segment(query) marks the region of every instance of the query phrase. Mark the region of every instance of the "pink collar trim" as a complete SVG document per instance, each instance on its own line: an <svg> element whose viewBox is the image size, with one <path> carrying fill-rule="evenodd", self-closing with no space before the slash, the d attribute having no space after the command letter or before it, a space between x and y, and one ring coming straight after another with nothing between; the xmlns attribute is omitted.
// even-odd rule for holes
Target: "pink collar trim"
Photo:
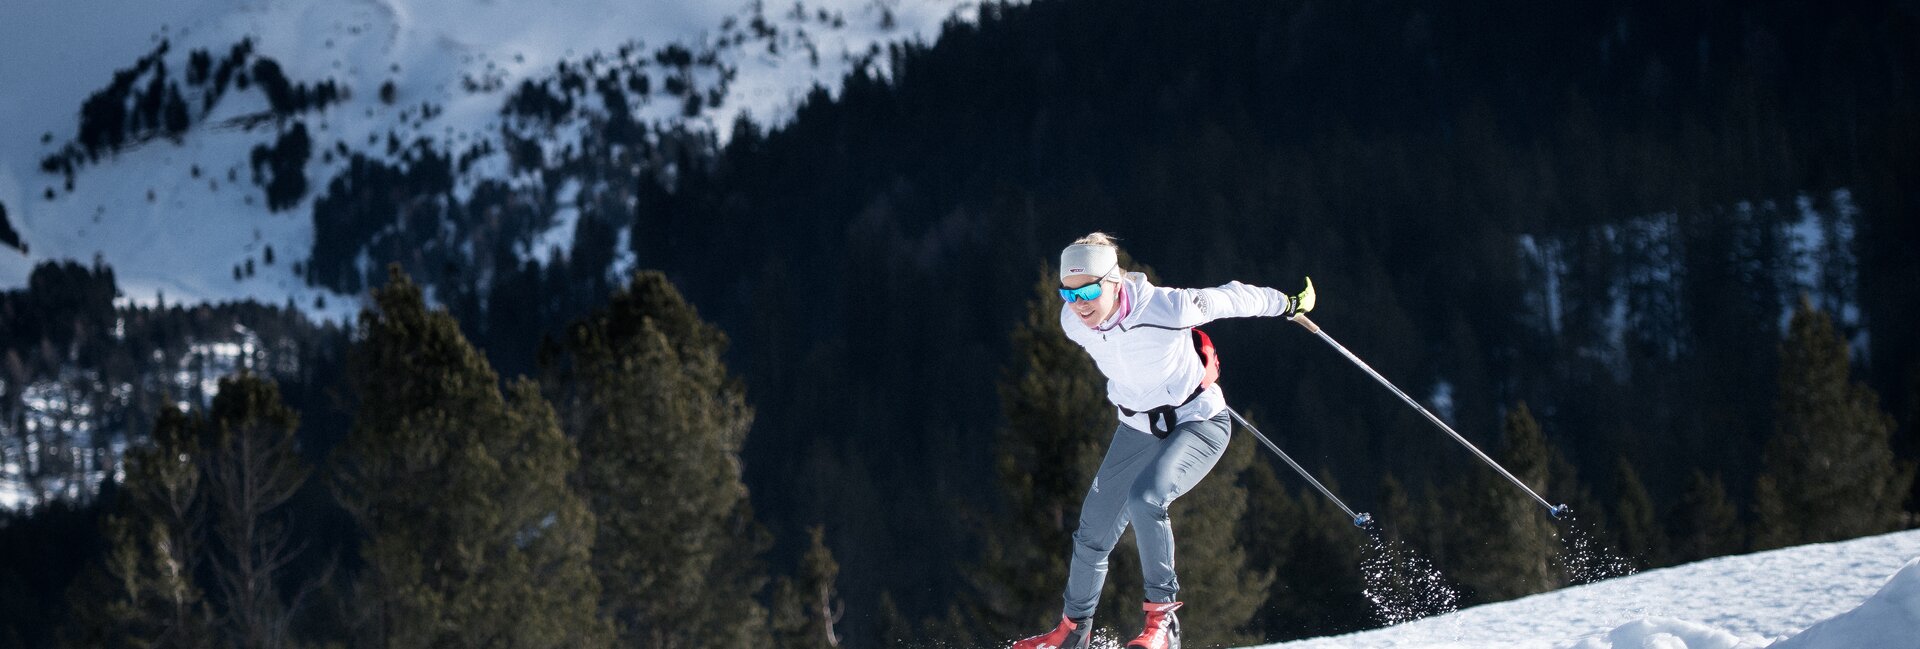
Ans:
<svg viewBox="0 0 1920 649"><path fill-rule="evenodd" d="M1119 283L1119 294L1116 309L1109 319L1095 329L1099 331L1109 331L1113 329L1130 314L1131 306L1131 296L1125 281Z"/></svg>

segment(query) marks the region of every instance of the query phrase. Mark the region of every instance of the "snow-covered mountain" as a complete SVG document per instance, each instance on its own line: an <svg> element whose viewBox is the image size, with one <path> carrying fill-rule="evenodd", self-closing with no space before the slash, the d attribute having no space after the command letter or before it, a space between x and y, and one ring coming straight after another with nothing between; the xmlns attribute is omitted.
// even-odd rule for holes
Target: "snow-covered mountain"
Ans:
<svg viewBox="0 0 1920 649"><path fill-rule="evenodd" d="M1770 646L1780 649L1920 649L1920 531L1906 531L1842 542L1810 545L1745 555L1722 557L1463 610L1372 631L1270 645L1262 649L1473 648L1524 649L1751 649Z"/></svg>
<svg viewBox="0 0 1920 649"><path fill-rule="evenodd" d="M355 311L358 300L307 284L296 269L315 243L311 203L355 154L392 162L423 138L445 152L474 152L455 180L455 196L472 191L475 178L512 179L501 136L515 128L502 109L526 83L544 82L569 67L636 70L624 79L639 99L624 107L642 125L681 124L725 140L737 116L779 124L816 83L831 92L854 65L885 67L888 43L932 39L945 19L969 20L975 3L962 0L804 0L786 4L729 0L666 2L658 0L273 0L171 2L22 0L0 7L0 210L25 249L0 245L0 289L23 286L33 266L47 260L101 261L113 267L126 300L136 303L221 301L254 298L273 305L290 301L313 314L338 321ZM313 152L303 168L306 190L290 203L268 206L275 170L259 158L297 123ZM90 98L107 96L127 111L108 120L134 123L109 145L81 130ZM573 238L564 203L522 247L530 257ZM257 77L261 60L270 62L303 97L294 111ZM562 122L524 135L560 151L587 121ZM147 125L139 124L142 100L152 103Z"/></svg>

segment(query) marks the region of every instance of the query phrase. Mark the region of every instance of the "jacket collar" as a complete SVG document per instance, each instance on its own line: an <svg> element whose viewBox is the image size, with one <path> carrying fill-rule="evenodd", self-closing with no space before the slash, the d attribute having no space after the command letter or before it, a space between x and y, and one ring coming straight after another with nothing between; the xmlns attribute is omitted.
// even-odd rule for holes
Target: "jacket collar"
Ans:
<svg viewBox="0 0 1920 649"><path fill-rule="evenodd" d="M1109 319L1096 327L1096 331L1107 332L1117 329L1126 330L1137 324L1142 312L1140 296L1146 295L1152 287L1143 273L1131 272L1125 274L1120 284L1120 297L1114 313Z"/></svg>

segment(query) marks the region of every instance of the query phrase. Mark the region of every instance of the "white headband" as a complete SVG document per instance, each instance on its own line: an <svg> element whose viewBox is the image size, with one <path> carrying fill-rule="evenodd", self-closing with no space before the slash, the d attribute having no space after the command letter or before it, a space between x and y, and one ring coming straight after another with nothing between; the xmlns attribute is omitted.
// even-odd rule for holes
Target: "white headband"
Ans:
<svg viewBox="0 0 1920 649"><path fill-rule="evenodd" d="M1117 249L1109 245L1085 244L1075 244L1067 247L1061 252L1060 279L1064 281L1068 277L1076 275L1094 275L1104 279L1120 280L1123 274L1117 263Z"/></svg>

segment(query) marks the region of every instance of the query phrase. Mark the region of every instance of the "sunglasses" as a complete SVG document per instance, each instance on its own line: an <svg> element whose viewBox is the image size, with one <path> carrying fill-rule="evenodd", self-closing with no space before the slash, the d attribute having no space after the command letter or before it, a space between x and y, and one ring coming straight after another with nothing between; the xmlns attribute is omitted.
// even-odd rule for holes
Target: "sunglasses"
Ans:
<svg viewBox="0 0 1920 649"><path fill-rule="evenodd" d="M1096 281L1077 288L1062 288L1058 289L1062 299L1069 303L1080 301L1089 301L1099 298L1102 293L1102 281Z"/></svg>

